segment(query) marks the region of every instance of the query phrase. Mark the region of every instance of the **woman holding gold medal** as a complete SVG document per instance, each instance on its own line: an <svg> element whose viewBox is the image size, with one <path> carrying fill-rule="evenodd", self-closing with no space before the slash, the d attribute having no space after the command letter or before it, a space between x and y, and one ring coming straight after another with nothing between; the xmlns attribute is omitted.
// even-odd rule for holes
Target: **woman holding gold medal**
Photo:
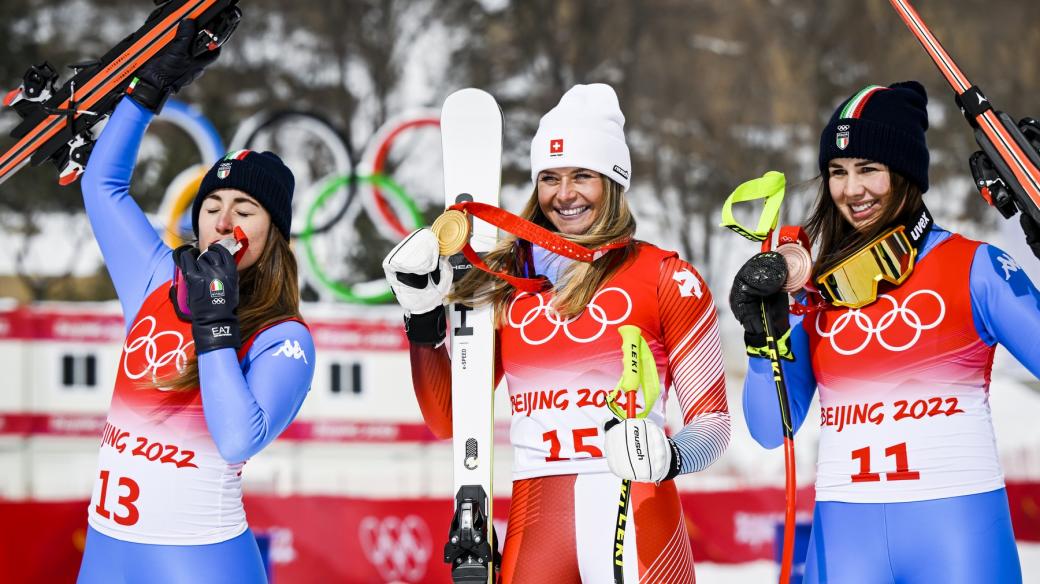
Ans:
<svg viewBox="0 0 1040 584"><path fill-rule="evenodd" d="M512 406L513 490L501 572L503 584L574 584L614 582L614 547L621 480L633 480L624 544L624 582L694 582L693 559L673 477L707 468L728 446L729 423L715 305L705 283L693 267L672 253L633 239L635 224L626 199L631 167L617 95L608 85L576 85L542 119L531 146L533 192L520 216L545 230L546 241L528 241L511 235L483 258L496 275L473 269L452 289L452 298L493 306L498 324L496 346L499 379L505 375ZM388 254L383 266L400 304L405 308L415 390L427 425L441 438L451 435L450 358L445 346L444 299L451 285L451 267L438 254L438 239L426 229L415 232ZM604 427L614 417L606 403L623 370L619 330L627 324L639 327L663 385L677 392L685 427L670 438L664 432L664 399L632 403L642 417ZM548 251L569 242L598 250L586 264ZM543 278L541 286L525 290L523 278Z"/></svg>
<svg viewBox="0 0 1040 584"><path fill-rule="evenodd" d="M936 227L921 197L928 188L927 97L922 85L911 81L886 87L868 86L842 103L821 134L819 161L822 178L819 198L804 227L817 250L810 281L791 309L782 288L788 275L785 261L775 252L756 254L738 272L729 298L734 314L743 325L750 358L744 393L744 408L751 435L769 449L782 444L780 414L769 360L764 357L763 306L778 339L794 429L802 425L815 392L820 393L821 423L813 529L806 562L805 582L900 583L1022 582L988 401L990 375L996 343L1002 344L1034 374L1040 376L1040 348L1032 334L1040 325L1040 295L1013 258L996 247Z"/></svg>

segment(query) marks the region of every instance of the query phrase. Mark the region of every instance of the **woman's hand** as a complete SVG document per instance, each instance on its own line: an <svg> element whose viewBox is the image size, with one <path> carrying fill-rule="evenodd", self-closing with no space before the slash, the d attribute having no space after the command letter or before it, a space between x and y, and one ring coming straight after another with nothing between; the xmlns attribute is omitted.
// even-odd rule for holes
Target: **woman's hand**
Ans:
<svg viewBox="0 0 1040 584"><path fill-rule="evenodd" d="M192 331L195 342L196 355L223 348L239 349L241 343L238 318L236 314L238 302L238 277L237 268L232 254L222 245L214 243L201 256L194 246L183 246L174 251L174 261L183 274L192 321Z"/></svg>
<svg viewBox="0 0 1040 584"><path fill-rule="evenodd" d="M786 343L780 342L789 331L789 300L783 286L788 274L785 259L777 252L764 252L751 257L737 272L729 296L730 307L735 317L739 320L745 331L744 338L749 354L760 355L766 344L766 337L762 309L764 302L772 330L773 337L780 344L781 355L790 357L790 351L785 351Z"/></svg>
<svg viewBox="0 0 1040 584"><path fill-rule="evenodd" d="M440 257L438 240L430 229L422 228L413 232L389 252L382 264L386 278L398 302L405 310L406 331L411 342L427 344L438 344L445 338L445 318L443 308L444 300L451 288L453 277L453 270L447 258Z"/></svg>
<svg viewBox="0 0 1040 584"><path fill-rule="evenodd" d="M651 420L645 419L630 419L622 421L614 419L606 424L605 453L610 470L616 475L624 479L640 482L658 482L675 478L681 467L681 458L677 447L666 435L663 429Z"/></svg>

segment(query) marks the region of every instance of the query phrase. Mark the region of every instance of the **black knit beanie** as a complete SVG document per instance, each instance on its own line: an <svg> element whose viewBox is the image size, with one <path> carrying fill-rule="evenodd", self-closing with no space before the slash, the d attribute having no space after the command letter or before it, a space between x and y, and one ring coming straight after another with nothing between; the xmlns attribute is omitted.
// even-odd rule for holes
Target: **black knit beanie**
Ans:
<svg viewBox="0 0 1040 584"><path fill-rule="evenodd" d="M209 169L202 180L192 208L192 224L194 233L198 237L199 229L198 219L203 200L212 192L221 189L234 189L242 191L257 200L270 214L273 225L288 239L290 235L292 212L292 200L295 182L292 172L277 155L269 151L257 152L246 150L237 150L229 153Z"/></svg>
<svg viewBox="0 0 1040 584"><path fill-rule="evenodd" d="M843 102L831 117L820 138L819 165L822 176L827 177L828 162L836 158L862 158L884 164L916 185L925 193L928 189L928 175L929 155L925 135L928 126L926 90L917 81L905 81L886 87L872 85L864 88Z"/></svg>

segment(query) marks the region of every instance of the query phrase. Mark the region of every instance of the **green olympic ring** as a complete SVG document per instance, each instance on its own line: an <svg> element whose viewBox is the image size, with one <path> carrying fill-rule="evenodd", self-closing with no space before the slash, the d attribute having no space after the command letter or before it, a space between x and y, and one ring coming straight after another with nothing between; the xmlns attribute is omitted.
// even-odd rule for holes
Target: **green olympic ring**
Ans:
<svg viewBox="0 0 1040 584"><path fill-rule="evenodd" d="M351 285L347 285L329 278L319 265L311 243L315 215L327 199L350 181L371 184L386 191L407 209L413 224L412 230L423 226L424 220L420 210L414 201L407 195L402 187L383 174L372 175L351 175L334 177L325 184L306 214L304 231L297 236L304 246L305 256L314 276L339 299L346 302L362 304L381 304L393 301L393 295L387 283L374 293L360 293L357 288L374 286L373 282Z"/></svg>

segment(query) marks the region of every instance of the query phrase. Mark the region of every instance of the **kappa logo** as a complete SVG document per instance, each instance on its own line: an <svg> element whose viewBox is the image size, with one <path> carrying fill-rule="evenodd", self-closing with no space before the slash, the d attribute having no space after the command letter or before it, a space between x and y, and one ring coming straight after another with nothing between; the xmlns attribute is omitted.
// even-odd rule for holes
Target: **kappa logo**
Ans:
<svg viewBox="0 0 1040 584"><path fill-rule="evenodd" d="M845 150L848 146L850 142L850 125L841 125L837 127L836 142L836 146L841 150Z"/></svg>
<svg viewBox="0 0 1040 584"><path fill-rule="evenodd" d="M1012 258L1006 253L996 258L1004 272L1004 276L1006 281L1010 280L1012 274L1021 270L1021 266Z"/></svg>
<svg viewBox="0 0 1040 584"><path fill-rule="evenodd" d="M564 155L564 139L550 139L549 153L550 157L556 157Z"/></svg>
<svg viewBox="0 0 1040 584"><path fill-rule="evenodd" d="M679 292L681 297L688 297L695 296L700 299L703 295L703 290L697 277L688 269L685 268L674 273L672 279L678 283L679 287Z"/></svg>
<svg viewBox="0 0 1040 584"><path fill-rule="evenodd" d="M415 515L408 515L402 518L394 516L379 517L367 516L362 519L359 526L359 540L367 558L379 571L382 576L391 581L418 582L424 581L428 562L433 554L433 543L428 526L423 519Z"/></svg>
<svg viewBox="0 0 1040 584"><path fill-rule="evenodd" d="M823 338L828 339L833 350L842 355L849 356L858 354L868 347L875 338L880 346L889 351L900 352L910 349L918 342L924 331L933 329L941 323L945 316L945 304L942 297L936 292L931 290L919 290L907 296L900 304L889 294L881 294L878 300L879 304L883 300L890 303L891 308L879 317L876 325L870 315L864 313L862 309L849 309L834 320L827 332L821 329L822 312L815 319L816 332ZM929 308L923 298L914 304L913 300L923 295L933 297L937 303L937 308ZM845 343L854 342L857 336L863 337L857 346L850 348L843 346L839 339L843 339ZM902 333L901 341L892 341L893 336ZM928 314L936 314L928 323L924 321ZM855 330L845 331L851 323L855 323ZM903 339L911 330L912 334L908 340Z"/></svg>
<svg viewBox="0 0 1040 584"><path fill-rule="evenodd" d="M217 171L217 177L222 180L227 178L230 174L232 166L230 162L223 162L218 166Z"/></svg>
<svg viewBox="0 0 1040 584"><path fill-rule="evenodd" d="M276 352L271 356L284 356L291 359L298 360L302 358L305 363L308 363L305 353L298 341L286 339Z"/></svg>

